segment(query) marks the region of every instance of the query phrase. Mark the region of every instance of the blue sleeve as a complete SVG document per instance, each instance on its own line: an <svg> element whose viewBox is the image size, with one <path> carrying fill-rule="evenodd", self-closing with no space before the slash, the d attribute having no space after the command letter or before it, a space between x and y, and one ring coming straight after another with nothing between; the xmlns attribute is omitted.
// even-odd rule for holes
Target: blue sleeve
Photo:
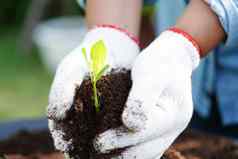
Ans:
<svg viewBox="0 0 238 159"><path fill-rule="evenodd" d="M208 2L210 5L210 6L217 15L227 35L227 39L225 43L225 47L231 48L238 47L238 0L208 0Z"/></svg>

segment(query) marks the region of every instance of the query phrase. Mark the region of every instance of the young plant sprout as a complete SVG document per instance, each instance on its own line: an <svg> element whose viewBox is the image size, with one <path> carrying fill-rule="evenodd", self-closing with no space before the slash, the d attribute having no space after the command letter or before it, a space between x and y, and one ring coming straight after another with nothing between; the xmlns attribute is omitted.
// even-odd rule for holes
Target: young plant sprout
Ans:
<svg viewBox="0 0 238 159"><path fill-rule="evenodd" d="M90 78L92 83L93 91L93 95L94 103L97 113L100 109L100 107L99 100L97 90L97 85L96 87L97 82L102 76L109 67L109 66L110 65L106 64L107 54L107 50L103 40L98 40L100 41L95 42L91 48L90 53L90 60L88 59L85 48L82 48L82 52L85 60L90 71Z"/></svg>

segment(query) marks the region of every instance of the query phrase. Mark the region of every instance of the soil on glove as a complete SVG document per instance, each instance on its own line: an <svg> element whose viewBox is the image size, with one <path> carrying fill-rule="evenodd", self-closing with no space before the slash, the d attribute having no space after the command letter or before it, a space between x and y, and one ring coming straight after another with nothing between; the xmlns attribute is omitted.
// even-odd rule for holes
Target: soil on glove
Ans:
<svg viewBox="0 0 238 159"><path fill-rule="evenodd" d="M100 111L97 113L94 104L92 86L90 79L86 79L77 90L72 109L68 112L66 120L60 122L60 124L63 128L65 133L67 134L63 137L67 140L71 140L72 144L68 153L72 157L78 159L107 159L119 154L122 150L116 150L106 155L102 155L98 154L94 148L93 141L98 133L99 134L107 130L112 128L116 128L122 125L121 117L132 83L130 79L130 72L124 70L119 72L114 71L110 75L104 76L97 82L98 93L100 104Z"/></svg>

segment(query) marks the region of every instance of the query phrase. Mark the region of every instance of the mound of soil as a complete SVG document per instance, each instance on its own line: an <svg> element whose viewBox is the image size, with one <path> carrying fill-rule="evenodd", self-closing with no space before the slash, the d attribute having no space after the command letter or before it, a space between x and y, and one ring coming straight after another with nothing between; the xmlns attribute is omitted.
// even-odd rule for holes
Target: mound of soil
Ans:
<svg viewBox="0 0 238 159"><path fill-rule="evenodd" d="M73 105L71 109L67 114L67 118L59 122L59 123L66 133L65 137L64 135L65 140L71 140L73 145L69 145L70 149L67 153L68 153L70 157L77 159L108 159L124 150L117 150L111 153L106 155L102 155L98 154L94 148L93 143L93 139L95 139L96 135L101 133L107 130L112 128L116 128L122 126L121 115L123 111L124 105L127 99L128 94L131 87L132 83L130 79L130 71L124 71L110 73L110 75L104 76L97 82L98 93L100 104L100 111L97 113L94 104L92 86L90 79L86 79L77 90Z"/></svg>

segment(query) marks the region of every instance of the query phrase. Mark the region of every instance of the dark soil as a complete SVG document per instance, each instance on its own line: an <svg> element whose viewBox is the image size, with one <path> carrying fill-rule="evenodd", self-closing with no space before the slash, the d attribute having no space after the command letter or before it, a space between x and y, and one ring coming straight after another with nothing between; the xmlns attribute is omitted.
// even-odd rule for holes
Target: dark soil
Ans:
<svg viewBox="0 0 238 159"><path fill-rule="evenodd" d="M7 140L3 141L0 141L0 154L13 154L11 153L17 154L28 155L34 153L39 153L37 152L44 153L49 153L55 151L55 149L52 143L53 143L51 136L47 130L36 132L32 133L27 131L22 130Z"/></svg>
<svg viewBox="0 0 238 159"><path fill-rule="evenodd" d="M107 130L112 128L116 128L122 126L121 115L123 111L125 103L127 99L129 91L131 87L132 83L130 79L130 71L125 71L115 72L109 75L102 77L97 83L98 92L100 104L100 111L96 112L93 98L92 85L90 79L84 80L80 87L77 91L72 109L68 112L66 120L60 122L60 124L63 128L66 133L65 137L66 141L72 139L73 143L69 152L70 157L84 159L107 159L121 152L123 150L117 150L107 155L98 155L94 148L93 143L93 139L95 139L96 135L101 133Z"/></svg>
<svg viewBox="0 0 238 159"><path fill-rule="evenodd" d="M1 156L3 156L7 159L64 159L63 155L60 153L55 151L55 150L51 136L48 130L44 130L32 133L24 130L23 130L6 140L2 141L0 141L0 159L2 159Z"/></svg>
<svg viewBox="0 0 238 159"><path fill-rule="evenodd" d="M233 142L233 141L226 138L209 134L205 134L196 132L186 131L182 136L178 138L174 145L175 148L183 155L187 157L187 159L238 159L238 145Z"/></svg>

